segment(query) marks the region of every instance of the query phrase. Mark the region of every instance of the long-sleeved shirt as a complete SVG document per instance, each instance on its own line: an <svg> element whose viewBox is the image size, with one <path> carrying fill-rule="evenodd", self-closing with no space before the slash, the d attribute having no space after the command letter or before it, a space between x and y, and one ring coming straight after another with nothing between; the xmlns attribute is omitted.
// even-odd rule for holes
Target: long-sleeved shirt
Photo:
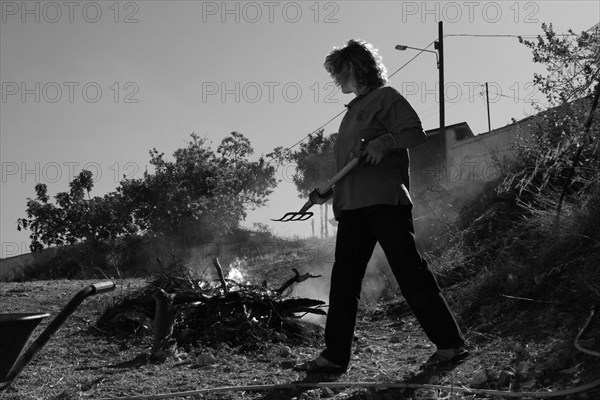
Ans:
<svg viewBox="0 0 600 400"><path fill-rule="evenodd" d="M341 123L334 149L337 170L342 169L350 160L352 156L351 151L359 148L363 138L366 142L390 133L398 145L385 155L378 165L367 165L360 163L338 182L334 187L333 206L335 218L338 219L342 211L356 209L379 204L392 205L411 205L412 201L409 194L409 157L402 136L408 128L417 128L423 133L422 142L426 139L419 117L405 98L394 88L385 86L356 97L347 106L347 111Z"/></svg>

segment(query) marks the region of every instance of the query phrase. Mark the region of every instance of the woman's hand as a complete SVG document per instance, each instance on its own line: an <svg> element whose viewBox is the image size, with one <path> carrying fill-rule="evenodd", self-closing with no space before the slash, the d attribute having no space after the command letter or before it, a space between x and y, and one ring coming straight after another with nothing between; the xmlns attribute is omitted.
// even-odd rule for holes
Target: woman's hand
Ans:
<svg viewBox="0 0 600 400"><path fill-rule="evenodd" d="M368 165L377 165L390 150L394 148L396 144L393 136L389 133L372 140L366 144L362 144L360 149L354 152L355 155L360 157Z"/></svg>
<svg viewBox="0 0 600 400"><path fill-rule="evenodd" d="M321 194L318 188L316 188L310 193L309 198L312 203L321 205L327 202L333 195L333 189L331 189L325 193Z"/></svg>

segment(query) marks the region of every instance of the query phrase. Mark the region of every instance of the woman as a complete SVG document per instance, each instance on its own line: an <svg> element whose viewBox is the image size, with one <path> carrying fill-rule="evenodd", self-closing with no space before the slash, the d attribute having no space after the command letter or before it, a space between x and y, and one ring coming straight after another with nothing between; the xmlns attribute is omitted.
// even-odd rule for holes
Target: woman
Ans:
<svg viewBox="0 0 600 400"><path fill-rule="evenodd" d="M363 41L351 40L344 46L333 50L326 58L324 65L344 94L354 93L356 97L347 105L347 111L341 123L334 148L337 170L339 170L357 155L363 160L335 185L332 191L321 194L316 190L311 193L311 200L320 205L332 197L334 214L338 224L334 265L332 270L329 307L325 330L325 350L315 359L295 366L296 370L309 372L345 373L349 365L362 279L376 243L380 243L404 297L430 340L437 346L437 351L426 361L426 367L448 365L468 356L464 347L464 338L442 294L433 274L416 248L412 218L412 202L409 192L409 175L408 148L426 141L419 117L403 96L394 89L386 86L386 69L373 46Z"/></svg>

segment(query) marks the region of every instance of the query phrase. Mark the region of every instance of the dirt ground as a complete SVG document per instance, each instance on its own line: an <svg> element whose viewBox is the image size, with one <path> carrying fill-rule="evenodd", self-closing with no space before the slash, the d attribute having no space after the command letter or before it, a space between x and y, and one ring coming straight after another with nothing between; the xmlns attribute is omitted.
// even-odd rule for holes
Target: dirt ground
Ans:
<svg viewBox="0 0 600 400"><path fill-rule="evenodd" d="M140 397L176 393L216 388L318 381L347 382L371 382L371 386L323 387L291 387L274 390L249 390L207 391L186 397L198 399L262 399L266 400L317 399L501 399L498 393L467 393L447 389L468 387L500 391L550 392L577 387L600 378L600 363L597 358L583 354L573 348L574 331L546 323L545 314L562 312L548 305L511 308L504 322L471 324L465 328L471 357L450 370L422 371L421 366L434 349L400 299L393 299L383 303L374 302L361 308L351 369L345 375L308 377L291 369L295 363L314 357L320 350L320 337L303 346L290 345L284 337L252 352L242 352L225 344L215 347L196 347L186 352L182 351L163 363L152 363L145 360L153 341L151 333L119 338L103 335L91 328L107 306L128 292L145 284L140 280L119 281L115 292L89 297L63 325L7 390L0 392L0 399L14 400L52 399L56 400ZM0 302L3 312L47 312L51 314L33 334L33 339L77 292L91 282L79 281L38 281L21 283L0 283ZM559 398L600 400L600 388ZM583 335L582 346L598 349L600 341L595 327L591 335ZM396 383L440 385L421 388L393 388L385 386ZM521 325L508 324L518 319Z"/></svg>

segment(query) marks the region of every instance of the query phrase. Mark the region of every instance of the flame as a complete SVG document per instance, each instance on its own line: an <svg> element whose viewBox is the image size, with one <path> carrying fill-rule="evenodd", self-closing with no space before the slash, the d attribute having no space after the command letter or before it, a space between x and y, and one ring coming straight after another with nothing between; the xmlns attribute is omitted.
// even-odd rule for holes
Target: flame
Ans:
<svg viewBox="0 0 600 400"><path fill-rule="evenodd" d="M243 282L244 278L244 274L238 268L232 267L229 271L226 277L226 279L232 280L238 282Z"/></svg>
<svg viewBox="0 0 600 400"><path fill-rule="evenodd" d="M225 279L229 279L239 283L242 283L247 279L243 271L244 268L247 264L247 260L236 257L229 265L229 270Z"/></svg>

